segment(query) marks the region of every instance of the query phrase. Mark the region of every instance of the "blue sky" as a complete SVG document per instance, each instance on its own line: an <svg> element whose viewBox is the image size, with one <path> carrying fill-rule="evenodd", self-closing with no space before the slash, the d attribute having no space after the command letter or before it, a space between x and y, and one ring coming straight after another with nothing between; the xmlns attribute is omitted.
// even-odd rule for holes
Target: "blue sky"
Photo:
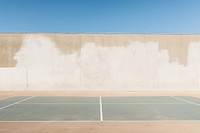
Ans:
<svg viewBox="0 0 200 133"><path fill-rule="evenodd" d="M200 0L0 0L0 32L80 32L97 33L101 32L136 33L200 33Z"/></svg>

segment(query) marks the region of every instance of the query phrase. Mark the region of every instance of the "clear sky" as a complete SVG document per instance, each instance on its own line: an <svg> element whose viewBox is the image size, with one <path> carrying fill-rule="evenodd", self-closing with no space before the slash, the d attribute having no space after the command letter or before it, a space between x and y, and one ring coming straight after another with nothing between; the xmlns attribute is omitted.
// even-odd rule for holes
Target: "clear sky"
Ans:
<svg viewBox="0 0 200 133"><path fill-rule="evenodd" d="M200 33L200 0L0 0L0 32L87 32L91 33L106 32L141 33Z"/></svg>

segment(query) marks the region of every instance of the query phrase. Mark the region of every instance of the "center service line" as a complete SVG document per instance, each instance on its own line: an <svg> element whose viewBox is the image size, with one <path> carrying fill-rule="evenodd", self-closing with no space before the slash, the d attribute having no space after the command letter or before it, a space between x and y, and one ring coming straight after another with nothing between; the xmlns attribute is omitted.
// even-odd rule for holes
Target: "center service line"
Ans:
<svg viewBox="0 0 200 133"><path fill-rule="evenodd" d="M100 119L101 123L103 120L103 116L102 103L102 99L100 95L99 99L100 97Z"/></svg>

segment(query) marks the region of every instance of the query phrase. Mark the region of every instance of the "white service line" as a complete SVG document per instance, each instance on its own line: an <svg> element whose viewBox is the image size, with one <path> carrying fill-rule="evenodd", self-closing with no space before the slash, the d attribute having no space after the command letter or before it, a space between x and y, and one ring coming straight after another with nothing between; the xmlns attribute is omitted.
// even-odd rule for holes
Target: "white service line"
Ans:
<svg viewBox="0 0 200 133"><path fill-rule="evenodd" d="M13 97L14 96L10 96L2 98L1 97L0 101L2 100L6 100L5 99Z"/></svg>
<svg viewBox="0 0 200 133"><path fill-rule="evenodd" d="M34 97L35 96L32 96L24 99L11 104L1 107L0 110L11 106L19 103L25 101Z"/></svg>
<svg viewBox="0 0 200 133"><path fill-rule="evenodd" d="M100 101L100 120L102 123L103 119L103 113L102 104L102 100L101 96L99 97Z"/></svg>
<svg viewBox="0 0 200 133"><path fill-rule="evenodd" d="M57 104L55 105L62 104L60 105L65 104L99 104L97 103L30 103L26 102L24 103L18 103L21 104Z"/></svg>
<svg viewBox="0 0 200 133"><path fill-rule="evenodd" d="M198 106L200 106L200 104L197 104L197 103L186 100L182 99L183 98L178 98L174 96L171 96L172 98L185 102Z"/></svg>
<svg viewBox="0 0 200 133"><path fill-rule="evenodd" d="M189 104L187 103L103 103L106 104L121 104L128 105L126 104L131 105L136 105L145 104L143 105L148 104L148 105L155 104L159 104L157 105L162 104L160 105L167 104Z"/></svg>
<svg viewBox="0 0 200 133"><path fill-rule="evenodd" d="M155 105L159 104L157 105L162 104L160 105L167 104L189 104L187 103L103 103L106 104L121 104L128 105L126 104L131 105L136 105L140 104L138 105L143 104L147 104L149 105L154 104L152 105L157 104ZM99 104L97 103L30 103L27 102L23 103L18 103L21 104Z"/></svg>

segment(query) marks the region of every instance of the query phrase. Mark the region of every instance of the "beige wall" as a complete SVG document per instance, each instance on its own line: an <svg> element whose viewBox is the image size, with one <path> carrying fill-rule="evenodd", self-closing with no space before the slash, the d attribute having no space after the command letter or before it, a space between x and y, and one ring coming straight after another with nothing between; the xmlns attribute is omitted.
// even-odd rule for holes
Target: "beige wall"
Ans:
<svg viewBox="0 0 200 133"><path fill-rule="evenodd" d="M50 90L119 90L142 91L200 91L200 82L199 75L200 57L198 49L200 46L200 35L197 34L193 35L137 34L63 34L45 33L23 34L15 33L11 34L7 33L1 33L0 36L0 90ZM12 74L19 75L13 79ZM17 80L19 77L23 77L21 81ZM8 84L13 81L13 85L8 85Z"/></svg>
<svg viewBox="0 0 200 133"><path fill-rule="evenodd" d="M65 34L43 33L36 33L39 34L44 35L50 37L56 44L56 45L59 49L61 51L66 54L69 54L75 51L80 51L81 46L85 43L89 42L93 42L97 45L109 47L123 47L127 45L129 41L135 42L133 41L150 42L158 42L159 44L159 49L162 50L168 50L169 52L169 56L170 62L177 61L182 64L187 64L187 52L188 46L190 42L200 42L200 35L196 34L192 35L184 35L156 34ZM17 51L19 51L23 41L23 36L27 34L17 33L10 34L8 33L1 33L0 36L0 66L3 67L15 67L16 63L16 62L13 57Z"/></svg>

